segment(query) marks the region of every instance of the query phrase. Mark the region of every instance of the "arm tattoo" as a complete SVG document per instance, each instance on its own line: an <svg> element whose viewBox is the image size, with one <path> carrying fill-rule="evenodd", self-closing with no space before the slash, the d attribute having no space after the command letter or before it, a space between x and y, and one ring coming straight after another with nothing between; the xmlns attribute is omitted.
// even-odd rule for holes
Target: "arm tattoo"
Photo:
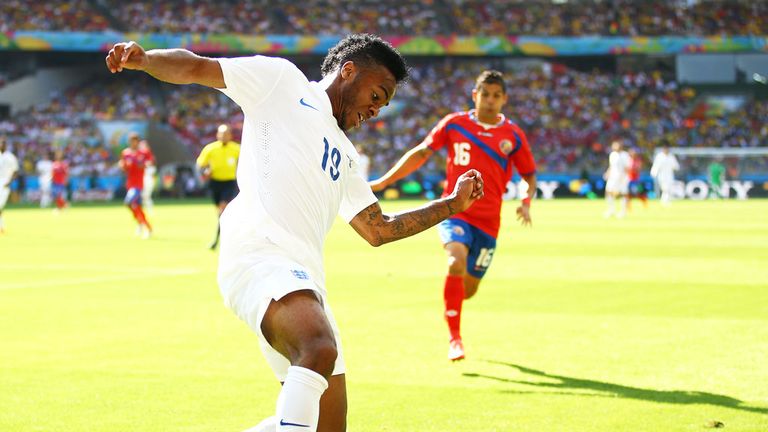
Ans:
<svg viewBox="0 0 768 432"><path fill-rule="evenodd" d="M433 226L456 213L453 202L449 199L441 199L430 202L422 207L391 215L383 214L378 202L373 204L361 212L371 228L377 244L382 244L402 239L419 233Z"/></svg>

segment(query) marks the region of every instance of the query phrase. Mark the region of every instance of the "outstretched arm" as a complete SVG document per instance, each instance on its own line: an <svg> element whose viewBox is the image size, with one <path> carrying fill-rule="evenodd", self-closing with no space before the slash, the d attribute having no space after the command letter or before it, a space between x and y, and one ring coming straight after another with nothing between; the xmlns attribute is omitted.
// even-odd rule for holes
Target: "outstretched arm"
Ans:
<svg viewBox="0 0 768 432"><path fill-rule="evenodd" d="M419 208L392 215L384 214L378 202L374 203L356 215L350 222L354 229L373 246L377 246L411 236L423 231L449 217L465 210L483 196L483 181L480 173L475 170L471 170L459 177L455 189L450 196L430 202Z"/></svg>
<svg viewBox="0 0 768 432"><path fill-rule="evenodd" d="M175 84L198 84L216 88L226 88L220 64L214 59L199 56L185 49L161 49L146 51L135 41L116 43L105 58L108 69L113 73L120 72L124 69L141 70L162 81Z"/></svg>
<svg viewBox="0 0 768 432"><path fill-rule="evenodd" d="M422 166L427 159L435 152L423 143L406 152L397 163L383 176L378 179L368 182L374 192L382 191L388 186L407 176Z"/></svg>

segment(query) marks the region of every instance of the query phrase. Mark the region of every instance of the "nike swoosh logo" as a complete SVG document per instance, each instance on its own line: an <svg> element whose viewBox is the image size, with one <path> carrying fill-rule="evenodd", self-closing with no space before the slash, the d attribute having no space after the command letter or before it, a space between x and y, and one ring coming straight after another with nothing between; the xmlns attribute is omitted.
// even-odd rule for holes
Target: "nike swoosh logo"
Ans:
<svg viewBox="0 0 768 432"><path fill-rule="evenodd" d="M299 102L302 105L315 110L318 111L315 107L305 102L303 98L301 98Z"/></svg>
<svg viewBox="0 0 768 432"><path fill-rule="evenodd" d="M304 427L309 428L310 426L308 425L304 425L295 423L285 422L282 418L280 421L280 426L287 426Z"/></svg>

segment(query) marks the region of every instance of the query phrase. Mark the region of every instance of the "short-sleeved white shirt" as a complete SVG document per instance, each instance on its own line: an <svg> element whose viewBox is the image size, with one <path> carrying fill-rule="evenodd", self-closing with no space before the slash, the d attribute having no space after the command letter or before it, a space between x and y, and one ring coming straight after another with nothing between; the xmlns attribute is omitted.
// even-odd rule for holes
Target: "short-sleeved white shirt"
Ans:
<svg viewBox="0 0 768 432"><path fill-rule="evenodd" d="M627 151L612 151L609 156L609 166L608 181L621 181L628 180L628 175L627 171L631 164L631 158Z"/></svg>
<svg viewBox="0 0 768 432"><path fill-rule="evenodd" d="M0 187L5 187L8 182L10 181L14 174L19 168L18 160L10 151L6 151L0 154Z"/></svg>
<svg viewBox="0 0 768 432"><path fill-rule="evenodd" d="M50 185L52 181L53 169L53 161L46 159L40 159L36 164L36 170L39 175L39 180L41 184L46 185Z"/></svg>
<svg viewBox="0 0 768 432"><path fill-rule="evenodd" d="M651 175L656 178L660 182L664 183L674 181L674 172L679 169L679 164L675 155L671 153L667 154L660 152L655 156L651 171Z"/></svg>
<svg viewBox="0 0 768 432"><path fill-rule="evenodd" d="M362 210L377 200L367 183L359 174L358 155L355 148L337 124L326 89L332 79L311 83L298 68L286 59L261 56L219 59L226 87L220 90L236 102L244 111L244 123L237 179L240 193L228 207L221 223L239 224L236 229L243 234L236 241L245 246L266 242L308 269L312 274L313 279L324 286L322 255L324 240L338 214L348 223Z"/></svg>

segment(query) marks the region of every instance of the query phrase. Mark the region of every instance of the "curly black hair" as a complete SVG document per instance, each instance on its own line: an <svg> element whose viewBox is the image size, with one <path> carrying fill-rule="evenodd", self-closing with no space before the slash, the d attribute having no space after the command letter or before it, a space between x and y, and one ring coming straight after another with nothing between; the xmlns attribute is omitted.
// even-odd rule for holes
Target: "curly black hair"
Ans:
<svg viewBox="0 0 768 432"><path fill-rule="evenodd" d="M401 54L389 43L377 36L363 33L364 34L353 34L347 36L330 49L322 64L321 71L323 77L335 71L347 61L352 61L358 64L368 66L375 63L385 67L393 74L398 84L407 79L409 72L405 61Z"/></svg>

